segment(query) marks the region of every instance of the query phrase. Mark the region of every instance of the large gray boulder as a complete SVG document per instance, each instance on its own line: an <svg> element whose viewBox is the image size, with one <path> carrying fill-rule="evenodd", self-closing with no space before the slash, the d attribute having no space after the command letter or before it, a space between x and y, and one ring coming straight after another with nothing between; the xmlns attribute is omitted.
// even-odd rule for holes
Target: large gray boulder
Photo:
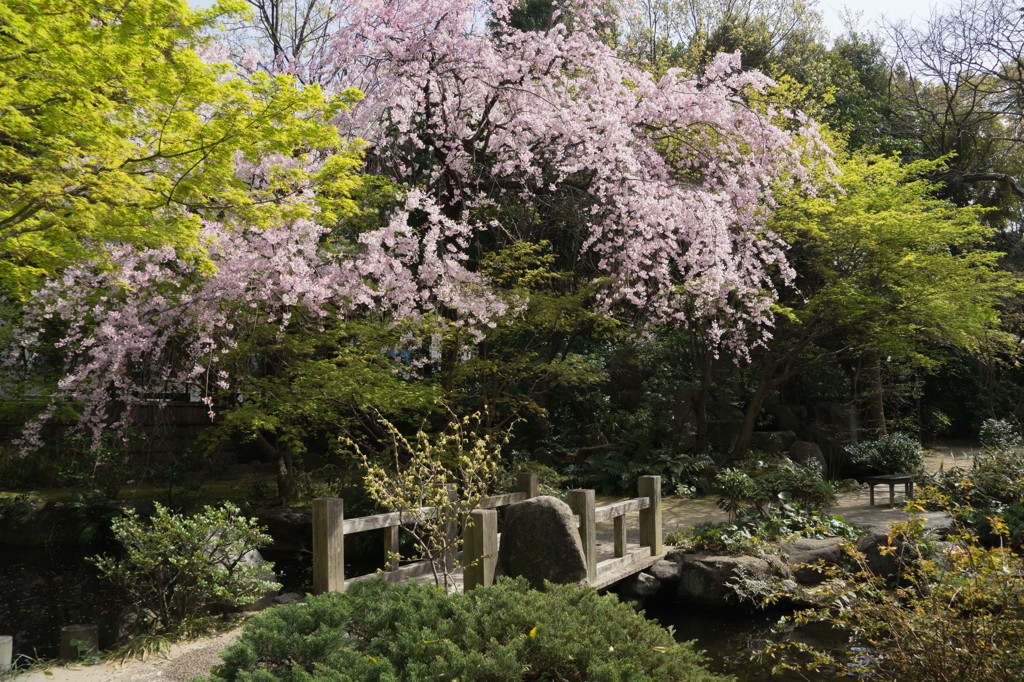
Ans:
<svg viewBox="0 0 1024 682"><path fill-rule="evenodd" d="M786 558L795 580L802 584L809 585L818 584L826 580L826 568L834 566L838 566L843 562L846 555L843 538L832 538L818 539L802 538L793 542L780 543L779 547Z"/></svg>
<svg viewBox="0 0 1024 682"><path fill-rule="evenodd" d="M541 589L545 580L562 584L585 584L587 580L587 567L582 544L573 513L568 505L554 497L541 496L507 506L498 556L497 574L511 577L522 576L535 588Z"/></svg>
<svg viewBox="0 0 1024 682"><path fill-rule="evenodd" d="M827 469L827 462L820 447L815 443L807 441L797 440L790 445L789 449L790 457L794 462L803 466L810 466L817 467L819 472L825 472Z"/></svg>
<svg viewBox="0 0 1024 682"><path fill-rule="evenodd" d="M705 607L718 608L737 605L738 599L730 584L742 578L764 581L767 585L777 573L770 563L760 558L748 556L723 556L679 553L672 556L680 565L680 578L677 591L680 600Z"/></svg>
<svg viewBox="0 0 1024 682"><path fill-rule="evenodd" d="M680 577L680 567L678 562L666 559L662 559L651 566L648 570L653 577L657 578L660 582L671 585L678 584Z"/></svg>
<svg viewBox="0 0 1024 682"><path fill-rule="evenodd" d="M265 609L275 603L275 599L278 595L281 587L271 562L266 561L258 549L253 548L249 550L238 560L237 567L244 570L256 570L255 578L268 584L268 588L261 597L254 602L236 607L235 611L256 611Z"/></svg>

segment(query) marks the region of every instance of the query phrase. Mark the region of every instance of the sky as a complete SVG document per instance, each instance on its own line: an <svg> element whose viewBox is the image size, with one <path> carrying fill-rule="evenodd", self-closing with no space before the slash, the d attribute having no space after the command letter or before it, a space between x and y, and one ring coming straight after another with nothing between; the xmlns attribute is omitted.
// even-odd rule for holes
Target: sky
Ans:
<svg viewBox="0 0 1024 682"><path fill-rule="evenodd" d="M860 16L859 28L874 30L883 17L891 21L921 19L927 17L933 7L946 8L959 0L818 0L818 8L823 14L825 25L832 37L837 37L845 32L842 18L845 8ZM188 0L193 7L209 7L214 0Z"/></svg>
<svg viewBox="0 0 1024 682"><path fill-rule="evenodd" d="M933 7L941 9L954 5L958 0L818 0L818 9L822 12L826 27L831 35L835 37L845 32L841 18L844 8L860 14L861 20L858 28L874 29L883 17L890 21L922 19L928 17Z"/></svg>

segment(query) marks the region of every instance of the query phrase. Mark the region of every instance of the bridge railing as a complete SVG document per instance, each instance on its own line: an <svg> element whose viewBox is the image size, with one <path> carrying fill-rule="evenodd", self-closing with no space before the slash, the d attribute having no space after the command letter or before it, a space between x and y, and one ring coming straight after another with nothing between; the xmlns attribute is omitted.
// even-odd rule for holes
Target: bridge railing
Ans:
<svg viewBox="0 0 1024 682"><path fill-rule="evenodd" d="M638 481L638 497L598 507L594 490L580 489L568 491L567 502L576 517L587 566L587 583L596 588L604 587L638 570L637 565L661 555L662 549L661 476L641 476ZM320 498L313 502L313 564L314 592L344 591L346 579L344 572L344 535L382 529L386 556L397 556L399 527L413 515L430 518L437 512L432 508L426 507L411 511L388 513L345 520L343 513L343 501L336 498ZM533 472L519 473L517 492L483 498L478 509L472 511L463 533L464 590L493 584L498 552L498 508L538 495L538 478ZM422 561L400 567L393 561L383 576L391 582L425 575L432 571L429 562ZM598 562L596 533L597 523L613 521L613 558ZM639 547L630 550L627 541L627 514L639 511ZM367 579L378 574L374 573L348 578L350 582ZM445 557L448 566L456 557Z"/></svg>
<svg viewBox="0 0 1024 682"><path fill-rule="evenodd" d="M568 491L567 502L576 517L586 560L588 584L597 588L605 587L639 570L638 565L663 553L661 494L661 476L642 476L638 482L638 497L597 507L595 491L586 488ZM492 584L498 550L497 518L495 512L481 509L473 511L464 538L464 585L466 590ZM597 523L613 521L613 557L599 562L597 554ZM639 546L630 550L627 541L627 513L639 511Z"/></svg>
<svg viewBox="0 0 1024 682"><path fill-rule="evenodd" d="M331 591L344 591L346 582L353 582L375 577L377 573L346 577L344 570L344 539L346 535L381 530L385 555L388 559L388 566L383 575L387 581L399 581L429 574L432 568L427 560L400 566L399 533L403 523L413 519L430 519L438 514L433 507L423 507L412 510L345 519L343 499L337 498L318 498L313 501L313 590L315 594ZM517 477L517 492L482 498L479 503L481 509L491 511L538 495L539 486L537 474L530 472L521 472ZM452 566L455 556L444 557L446 566ZM450 526L448 533L453 534L458 531Z"/></svg>

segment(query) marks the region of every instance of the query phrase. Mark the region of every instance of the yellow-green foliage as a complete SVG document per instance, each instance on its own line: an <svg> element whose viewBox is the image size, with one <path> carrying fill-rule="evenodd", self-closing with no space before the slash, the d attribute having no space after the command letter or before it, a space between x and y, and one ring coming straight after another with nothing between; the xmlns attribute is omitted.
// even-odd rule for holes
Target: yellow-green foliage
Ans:
<svg viewBox="0 0 1024 682"><path fill-rule="evenodd" d="M924 178L943 169L943 161L901 162L899 158L856 153L842 160L838 186L815 197L794 196L782 203L772 225L793 246L792 259L798 274L799 297L775 311L787 322L793 322L809 334L822 327L854 347L869 347L894 358L929 365L929 348L940 346L973 349L985 338L999 337L999 298L1013 286L1006 274L995 270L999 254L983 247L992 230L979 223L979 209L958 207L935 196L937 185Z"/></svg>
<svg viewBox="0 0 1024 682"><path fill-rule="evenodd" d="M291 77L260 74L242 80L224 63L209 63L200 56L219 15L247 7L241 0L223 0L209 10L193 11L185 0L10 0L0 4L0 218L0 293L19 298L62 266L87 256L105 241L196 248L199 221L229 211L244 221L269 225L277 217L309 216L313 202L292 200L311 185L322 189L319 202L323 220L331 221L354 208L346 199L356 182L360 150L343 142L329 122L358 92L328 101L318 87L298 87ZM238 159L263 170L264 180L258 190L235 172Z"/></svg>
<svg viewBox="0 0 1024 682"><path fill-rule="evenodd" d="M368 495L387 510L402 513L402 526L414 539L422 557L431 563L436 584L447 584L454 565L449 558L461 537L457 529L464 527L469 515L496 480L503 446L509 440L509 431L498 434L482 433L481 415L479 413L459 418L453 415L447 429L439 434L429 434L421 428L412 440L407 439L393 424L384 419L378 420L391 440L392 470L360 454L366 472L364 481ZM347 442L358 451L354 442Z"/></svg>
<svg viewBox="0 0 1024 682"><path fill-rule="evenodd" d="M778 661L777 669L797 669L813 677L826 669L841 675L854 670L859 679L877 680L998 681L1024 679L1024 652L1019 645L1024 633L1024 560L1005 547L985 547L966 531L952 538L950 544L936 546L925 533L922 517L916 516L906 523L894 524L889 544L881 549L882 560L892 561L899 571L898 584L892 588L890 577L874 573L867 558L851 550L859 569L839 572L826 585L820 600L825 606L801 612L787 620L800 624L812 622L826 623L851 635L847 651L828 650L794 641L769 648L769 655ZM994 533L1005 536L1007 527L997 517L992 519Z"/></svg>

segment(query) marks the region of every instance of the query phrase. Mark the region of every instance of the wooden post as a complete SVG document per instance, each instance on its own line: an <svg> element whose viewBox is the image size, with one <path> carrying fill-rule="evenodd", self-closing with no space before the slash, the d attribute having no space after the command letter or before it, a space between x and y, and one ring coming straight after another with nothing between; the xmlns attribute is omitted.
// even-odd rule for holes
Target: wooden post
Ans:
<svg viewBox="0 0 1024 682"><path fill-rule="evenodd" d="M13 636L9 635L0 636L0 679L2 679L5 673L9 671L11 667L13 659Z"/></svg>
<svg viewBox="0 0 1024 682"><path fill-rule="evenodd" d="M519 492L525 493L528 499L539 496L539 480L538 475L534 472L524 471L517 473L517 488Z"/></svg>
<svg viewBox="0 0 1024 682"><path fill-rule="evenodd" d="M456 485L449 483L446 487L447 496L449 501L449 517L446 522L445 529L446 547L443 558L445 572L451 574L455 569L455 557L457 552L458 532L458 515L459 507L457 489Z"/></svg>
<svg viewBox="0 0 1024 682"><path fill-rule="evenodd" d="M97 653L99 640L98 633L98 626L94 624L78 624L62 627L60 631L59 658L65 661L74 661L79 660L89 655Z"/></svg>
<svg viewBox="0 0 1024 682"><path fill-rule="evenodd" d="M640 497L647 497L651 505L645 509L641 509L639 513L640 546L650 547L652 556L663 554L661 494L661 476L641 476L638 481L638 492Z"/></svg>
<svg viewBox="0 0 1024 682"><path fill-rule="evenodd" d="M614 557L620 558L625 556L627 544L627 535L626 516L624 515L615 516L613 520L614 530Z"/></svg>
<svg viewBox="0 0 1024 682"><path fill-rule="evenodd" d="M386 566L386 570L392 571L397 571L400 565L399 526L392 526L384 529L384 549Z"/></svg>
<svg viewBox="0 0 1024 682"><path fill-rule="evenodd" d="M568 491L567 501L574 514L578 515L580 520L579 530L587 565L588 582L593 583L596 578L596 529L595 506L595 491L591 489L577 489Z"/></svg>
<svg viewBox="0 0 1024 682"><path fill-rule="evenodd" d="M313 514L313 594L321 594L327 592L341 592L345 591L344 575L344 504L341 498L318 498L313 500L312 508Z"/></svg>
<svg viewBox="0 0 1024 682"><path fill-rule="evenodd" d="M464 560L464 592L478 587L487 587L493 585L498 552L497 511L492 509L485 510L479 509L471 512L469 520L463 534Z"/></svg>

